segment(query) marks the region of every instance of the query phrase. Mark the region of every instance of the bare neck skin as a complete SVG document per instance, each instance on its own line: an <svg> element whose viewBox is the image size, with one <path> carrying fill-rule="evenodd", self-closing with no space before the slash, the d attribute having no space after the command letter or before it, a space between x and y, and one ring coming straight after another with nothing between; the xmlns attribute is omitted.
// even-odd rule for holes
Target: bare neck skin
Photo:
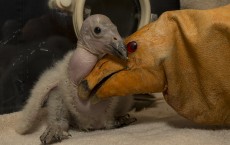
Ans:
<svg viewBox="0 0 230 145"><path fill-rule="evenodd" d="M84 48L85 46L81 44L83 43L78 42L77 48L73 53L73 54L70 59L69 66L69 76L71 81L76 85L78 85L82 79L86 77L90 72L93 68L98 60L98 56L94 54L93 54Z"/></svg>
<svg viewBox="0 0 230 145"><path fill-rule="evenodd" d="M68 72L69 78L75 85L79 85L82 79L86 77L90 72L93 68L96 63L103 55L108 54L116 56L122 59L127 59L127 51L123 43L123 41L120 35L117 30L116 26L110 21L110 19L105 16L101 15L97 14L99 15L95 15L91 16L84 21L81 28L80 33L77 44L77 48L76 49L71 56L68 68Z"/></svg>

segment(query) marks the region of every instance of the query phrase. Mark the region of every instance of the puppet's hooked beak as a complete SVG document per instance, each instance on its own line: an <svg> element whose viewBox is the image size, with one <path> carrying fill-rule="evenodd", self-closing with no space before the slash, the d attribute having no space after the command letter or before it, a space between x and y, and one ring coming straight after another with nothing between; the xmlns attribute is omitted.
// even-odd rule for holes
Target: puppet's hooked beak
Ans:
<svg viewBox="0 0 230 145"><path fill-rule="evenodd" d="M110 53L110 54L115 56L123 60L127 60L128 59L127 54L127 50L125 45L123 41L119 41L115 40L109 45L114 49L109 49L111 50Z"/></svg>
<svg viewBox="0 0 230 145"><path fill-rule="evenodd" d="M124 61L117 57L112 55L107 55L100 60L98 62L95 66L93 70L93 72L92 70L89 76L88 76L83 80L81 82L78 86L78 94L79 98L83 99L87 99L92 98L95 100L95 98L97 98L95 93L96 93L99 88L104 84L104 82L115 74L127 68L127 61Z"/></svg>

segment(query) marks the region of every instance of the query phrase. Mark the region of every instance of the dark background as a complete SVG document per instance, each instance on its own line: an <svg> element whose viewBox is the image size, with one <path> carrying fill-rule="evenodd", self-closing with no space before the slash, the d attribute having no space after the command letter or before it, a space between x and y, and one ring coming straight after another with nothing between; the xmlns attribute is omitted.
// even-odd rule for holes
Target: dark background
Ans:
<svg viewBox="0 0 230 145"><path fill-rule="evenodd" d="M65 53L70 50L75 48L77 40L73 29L71 16L65 13L62 13L56 10L50 10L47 6L47 0L15 0L3 1L0 1L0 15L1 13L0 22L0 114L13 112L21 109L28 97L31 89L41 73L46 69L50 67L53 63L62 58ZM125 37L135 31L137 26L137 20L133 17L128 17L127 13L138 13L140 10L136 1L120 0L120 2L117 0L113 2L106 0L89 0L85 3L92 8L92 13L100 13L108 15L118 27L120 33ZM151 7L152 13L159 15L165 11L180 9L179 0L151 0Z"/></svg>

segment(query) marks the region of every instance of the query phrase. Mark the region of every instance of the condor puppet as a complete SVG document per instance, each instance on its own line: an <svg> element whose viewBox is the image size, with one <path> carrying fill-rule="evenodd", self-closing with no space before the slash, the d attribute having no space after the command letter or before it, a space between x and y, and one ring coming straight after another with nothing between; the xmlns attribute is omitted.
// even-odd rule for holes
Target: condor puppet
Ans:
<svg viewBox="0 0 230 145"><path fill-rule="evenodd" d="M210 10L184 10L167 12L162 15L157 21L146 26L126 39L126 44L129 44L129 49L134 50L129 56L128 62L119 61L112 57L106 57L97 63L93 71L85 79L81 85L79 95L83 97L89 97L106 98L116 96L124 96L132 94L163 92L165 100L181 115L188 119L198 123L210 125L230 125L230 14L230 5Z"/></svg>

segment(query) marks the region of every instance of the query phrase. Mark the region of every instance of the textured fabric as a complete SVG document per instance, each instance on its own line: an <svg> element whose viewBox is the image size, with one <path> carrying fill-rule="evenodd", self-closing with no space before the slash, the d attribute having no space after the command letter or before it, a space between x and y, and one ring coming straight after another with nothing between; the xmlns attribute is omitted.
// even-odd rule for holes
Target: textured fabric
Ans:
<svg viewBox="0 0 230 145"><path fill-rule="evenodd" d="M91 91L98 82L113 72L118 72L107 78L96 92L96 97L103 98L113 96L122 96L139 93L164 92L165 100L181 115L197 123L212 125L230 125L230 5L226 6L210 10L185 10L166 12L156 21L146 26L126 39L126 43L136 41L138 45L136 52L129 54L129 61L126 63L119 63L110 58L106 58L100 62L86 79L88 83L88 87L86 91Z"/></svg>
<svg viewBox="0 0 230 145"><path fill-rule="evenodd" d="M88 132L79 132L74 130L70 130L71 137L59 143L54 144L57 145L170 145L229 145L230 139L230 134L229 130L218 128L211 128L201 127L190 122L184 119L179 116L165 103L159 103L157 108L155 108L138 113L132 115L137 117L138 121L134 124L118 129L98 131ZM20 113L14 113L0 116L0 145L41 145L39 138L42 133L45 129L45 123L41 126L38 125L38 129L32 133L27 135L20 135L15 132L13 128Z"/></svg>
<svg viewBox="0 0 230 145"><path fill-rule="evenodd" d="M177 26L172 26L175 32L174 36L176 40L174 44L175 46L167 60L164 64L168 87L165 93L165 99L177 112L187 118L199 123L218 125L226 124L230 125L230 51L230 5L218 9L203 11L184 11L167 15L174 20L169 24Z"/></svg>

